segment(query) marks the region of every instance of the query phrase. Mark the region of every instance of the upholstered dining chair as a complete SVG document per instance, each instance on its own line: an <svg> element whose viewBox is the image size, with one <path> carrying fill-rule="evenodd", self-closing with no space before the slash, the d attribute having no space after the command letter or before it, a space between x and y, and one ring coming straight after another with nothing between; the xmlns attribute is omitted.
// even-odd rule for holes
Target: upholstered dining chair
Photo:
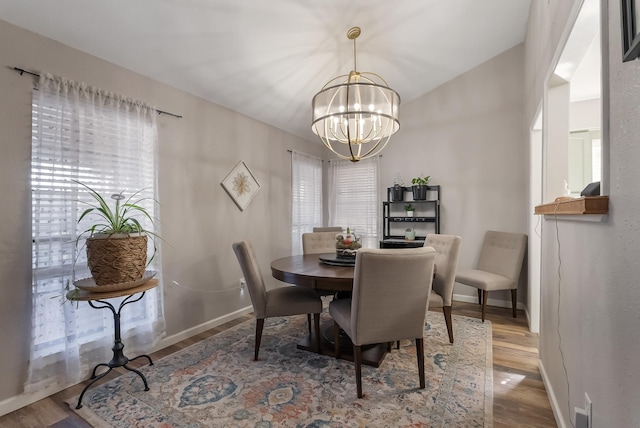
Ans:
<svg viewBox="0 0 640 428"><path fill-rule="evenodd" d="M303 250L303 254L312 254L335 253L336 249L336 242L335 237L338 232L336 231L324 231L322 232L313 232L303 233L302 238ZM332 296L336 294L336 291L328 290L315 289L316 293L321 296ZM341 231L341 227L337 229Z"/></svg>
<svg viewBox="0 0 640 428"><path fill-rule="evenodd" d="M451 312L456 273L462 240L461 236L440 234L427 234L424 245L434 248L436 252L435 259L436 272L433 281L432 289L430 294L429 309L441 308L443 312L450 343L454 342Z"/></svg>
<svg viewBox="0 0 640 428"><path fill-rule="evenodd" d="M482 321L485 322L486 305L489 291L506 290L511 291L513 317L517 318L517 287L527 245L527 235L523 234L495 231L487 231L482 246L477 268L458 271L456 275L456 282L468 285L478 289L478 300L482 307Z"/></svg>
<svg viewBox="0 0 640 428"><path fill-rule="evenodd" d="M313 232L333 232L337 233L342 232L342 227L336 226L330 226L326 227L313 227Z"/></svg>
<svg viewBox="0 0 640 428"><path fill-rule="evenodd" d="M336 252L336 242L335 237L337 232L326 231L324 232L313 232L303 233L302 236L303 254L309 254L332 253Z"/></svg>
<svg viewBox="0 0 640 428"><path fill-rule="evenodd" d="M318 295L312 289L290 285L266 290L264 279L254 253L252 245L247 240L231 244L236 255L245 279L252 303L256 320L256 326L254 356L254 360L258 360L258 356L265 319L271 317L279 317L306 314L310 326L311 313L313 314L316 346L320 350L320 314L322 310L322 302ZM309 326L309 334L312 331Z"/></svg>
<svg viewBox="0 0 640 428"><path fill-rule="evenodd" d="M361 346L378 343L388 343L405 339L415 339L420 386L425 389L424 356L424 347L423 338L426 314L432 284L434 264L436 251L431 246L399 250L395 249L362 249L358 251L355 262L352 299L335 299L329 305L329 312L334 321L335 347L335 357L339 358L340 330L344 331L352 341L354 357L357 392L358 399L363 397L362 389L361 370L362 361Z"/></svg>

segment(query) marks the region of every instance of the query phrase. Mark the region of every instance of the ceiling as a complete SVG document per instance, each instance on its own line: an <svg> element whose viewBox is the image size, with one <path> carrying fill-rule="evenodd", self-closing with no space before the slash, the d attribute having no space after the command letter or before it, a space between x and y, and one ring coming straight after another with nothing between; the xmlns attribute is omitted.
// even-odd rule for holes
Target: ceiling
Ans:
<svg viewBox="0 0 640 428"><path fill-rule="evenodd" d="M524 41L531 0L147 0L54 0L0 0L0 19L42 35L312 141L318 140L310 130L312 96L328 81L340 74L347 74L353 67L353 44L346 36L347 29L360 26L363 32L357 40L357 70L379 73L400 95L404 104ZM167 101L157 108L179 114Z"/></svg>

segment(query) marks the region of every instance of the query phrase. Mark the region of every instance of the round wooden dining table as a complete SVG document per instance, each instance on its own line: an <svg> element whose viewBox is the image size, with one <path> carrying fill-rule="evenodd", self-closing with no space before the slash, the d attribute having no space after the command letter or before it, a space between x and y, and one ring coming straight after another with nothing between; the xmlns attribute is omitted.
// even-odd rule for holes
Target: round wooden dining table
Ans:
<svg viewBox="0 0 640 428"><path fill-rule="evenodd" d="M308 254L285 257L274 260L271 264L272 277L284 282L297 285L322 290L337 291L352 291L354 275L354 266L345 266L329 265L320 261L320 257L327 258L331 258L332 254ZM434 279L438 268L434 264Z"/></svg>
<svg viewBox="0 0 640 428"><path fill-rule="evenodd" d="M275 260L271 264L272 277L287 283L298 285L321 290L338 291L351 291L353 284L354 270L353 266L343 266L329 265L320 261L320 257L325 256L330 256L330 254L308 254L285 257Z"/></svg>

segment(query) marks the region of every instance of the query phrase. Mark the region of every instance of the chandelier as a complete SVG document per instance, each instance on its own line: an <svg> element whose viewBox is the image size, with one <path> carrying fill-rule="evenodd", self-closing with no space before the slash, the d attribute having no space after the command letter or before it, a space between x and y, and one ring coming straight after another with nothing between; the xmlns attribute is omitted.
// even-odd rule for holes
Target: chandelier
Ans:
<svg viewBox="0 0 640 428"><path fill-rule="evenodd" d="M354 162L377 155L387 144L392 134L398 131L400 127L398 116L400 97L397 92L390 88L382 77L374 73L356 71L356 39L361 33L360 27L352 27L347 33L347 38L353 40L354 56L354 69L347 75L342 75L330 80L312 99L312 130L332 152L342 159L348 159Z"/></svg>

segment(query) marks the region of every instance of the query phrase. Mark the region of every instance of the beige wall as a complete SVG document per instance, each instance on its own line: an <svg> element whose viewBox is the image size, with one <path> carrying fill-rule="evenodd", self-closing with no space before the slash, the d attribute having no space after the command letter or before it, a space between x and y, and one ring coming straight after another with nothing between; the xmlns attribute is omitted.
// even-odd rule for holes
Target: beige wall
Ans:
<svg viewBox="0 0 640 428"><path fill-rule="evenodd" d="M522 120L523 92L523 65L524 45L519 45L452 80L414 101L402 106L402 127L382 156L381 187L392 186L395 175L400 173L406 186L410 186L411 178L421 175L431 175L430 183L442 185L441 216L441 233L458 235L463 238L459 268L473 268L477 263L485 231L490 229L514 232L527 233L528 169L527 142ZM456 299L477 301L477 289L456 283ZM511 305L509 292L490 293L490 304ZM520 288L519 301L526 302L526 286L523 281Z"/></svg>
<svg viewBox="0 0 640 428"><path fill-rule="evenodd" d="M636 184L640 178L640 147L638 143L640 106L637 101L640 96L640 62L621 63L620 1L603 0L607 14L603 46L609 50L610 59L605 54L605 69L609 71L610 110L605 111L605 119L610 122L609 151L610 214L604 223L547 219L542 221L542 240L540 365L559 426L571 426L573 407L583 407L586 392L593 403L593 426L626 427L637 426L640 416L640 367L637 362L640 351L640 290L638 286L640 243L640 202ZM580 1L552 2L533 0L526 42L526 123L532 123L537 107L542 103L544 82L562 33L568 25L568 17Z"/></svg>
<svg viewBox="0 0 640 428"><path fill-rule="evenodd" d="M161 218L163 236L169 244L164 245L162 275L168 336L183 334L250 305L248 295L241 297L237 287L241 273L231 249L231 242L243 239L252 239L266 277L269 278L269 260L290 254L289 202L290 198L290 148L322 157L325 153L322 144L313 144L274 128L50 40L0 21L0 148L0 219L0 323L2 327L0 409L22 393L28 359L31 316L30 281L30 244L31 240L29 180L30 172L31 101L34 79L14 72L12 66L38 71L42 70L146 101L160 109L185 116L181 120L165 115L158 116ZM245 212L240 212L219 184L239 160L244 160L263 187ZM174 281L187 288L174 286Z"/></svg>

